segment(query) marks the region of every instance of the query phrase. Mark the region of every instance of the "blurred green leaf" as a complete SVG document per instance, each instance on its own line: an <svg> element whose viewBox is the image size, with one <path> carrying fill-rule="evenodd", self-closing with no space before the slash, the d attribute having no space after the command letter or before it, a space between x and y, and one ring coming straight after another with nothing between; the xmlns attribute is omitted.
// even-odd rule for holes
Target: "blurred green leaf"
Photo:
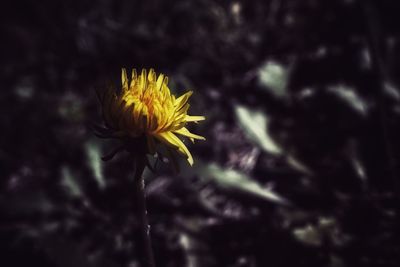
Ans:
<svg viewBox="0 0 400 267"><path fill-rule="evenodd" d="M88 159L88 163L93 173L93 175L100 188L105 188L106 185L103 173L102 165L101 154L100 148L98 144L94 142L87 142L85 146L86 151Z"/></svg>
<svg viewBox="0 0 400 267"><path fill-rule="evenodd" d="M299 227L294 229L293 232L294 235L297 240L308 245L315 246L320 246L322 243L322 234L320 230L314 226L310 224L307 224L307 225L303 227Z"/></svg>
<svg viewBox="0 0 400 267"><path fill-rule="evenodd" d="M197 240L195 240L192 236L187 234L183 232L181 232L179 238L179 243L182 248L185 252L186 260L186 266L189 267L197 267L201 265L199 263L201 259L202 258L197 255L197 253L189 253L192 251L196 251L194 250L199 249L199 245Z"/></svg>
<svg viewBox="0 0 400 267"><path fill-rule="evenodd" d="M328 91L333 94L337 96L346 103L352 108L356 111L362 115L366 116L368 111L368 106L365 100L355 92L355 89L344 85L335 85L337 86L332 86L328 88Z"/></svg>
<svg viewBox="0 0 400 267"><path fill-rule="evenodd" d="M266 200L272 202L282 204L289 204L289 202L278 194L269 189L263 187L259 184L251 179L248 175L233 169L224 169L214 163L213 163L203 167L199 169L202 176L213 180L220 186L227 189L232 190L236 190L258 197Z"/></svg>
<svg viewBox="0 0 400 267"><path fill-rule="evenodd" d="M308 245L315 246L321 246L324 241L327 240L338 245L342 245L348 241L349 241L349 237L342 232L337 223L337 220L333 217L328 217L322 216L318 218L317 222L313 224L309 223L301 227L297 227L293 229L293 234L297 240Z"/></svg>
<svg viewBox="0 0 400 267"><path fill-rule="evenodd" d="M15 88L15 91L16 95L22 99L29 99L33 97L35 89L32 84L32 80L29 78L26 77L22 78Z"/></svg>
<svg viewBox="0 0 400 267"><path fill-rule="evenodd" d="M64 119L66 119L74 122L78 122L82 120L85 116L83 106L83 102L79 95L75 94L71 92L69 92L62 96L62 97L60 102L58 106L58 112L60 116Z"/></svg>
<svg viewBox="0 0 400 267"><path fill-rule="evenodd" d="M290 166L294 169L303 173L310 175L314 173L310 170L309 166L308 168L307 166L292 155L288 154L290 155L287 155L286 160L289 166Z"/></svg>
<svg viewBox="0 0 400 267"><path fill-rule="evenodd" d="M269 153L273 154L278 155L282 154L282 150L280 146L274 141L269 132L269 121L267 115L261 111L255 111L243 106L237 105L235 108L235 112L240 126L244 131L247 137L254 143L259 146L264 150Z"/></svg>
<svg viewBox="0 0 400 267"><path fill-rule="evenodd" d="M279 156L285 153L280 146L273 139L269 131L269 122L267 114L266 114L261 111L255 110L239 105L235 106L235 111L239 124L245 133L248 138L256 145L260 147L266 152L275 155ZM303 163L298 159L292 155L289 154L285 155L288 165L294 169L303 173L308 174L312 174L312 171Z"/></svg>
<svg viewBox="0 0 400 267"><path fill-rule="evenodd" d="M266 89L270 91L274 95L277 97L283 97L287 95L286 89L288 77L288 72L286 68L280 64L276 62L272 61L268 61L259 69L258 74L259 83Z"/></svg>
<svg viewBox="0 0 400 267"><path fill-rule="evenodd" d="M71 172L70 168L66 166L63 166L61 170L62 174L62 178L61 182L62 186L66 187L71 196L76 197L80 197L82 196L82 192L78 183L75 177Z"/></svg>
<svg viewBox="0 0 400 267"><path fill-rule="evenodd" d="M400 99L400 93L397 87L391 82L388 82L388 81L384 83L384 92L393 99L397 101L399 101Z"/></svg>

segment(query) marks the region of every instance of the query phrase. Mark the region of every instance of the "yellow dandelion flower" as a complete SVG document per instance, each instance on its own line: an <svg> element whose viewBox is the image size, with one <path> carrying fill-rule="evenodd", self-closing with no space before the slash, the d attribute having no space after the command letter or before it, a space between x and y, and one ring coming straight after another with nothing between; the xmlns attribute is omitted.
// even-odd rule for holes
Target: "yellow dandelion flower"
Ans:
<svg viewBox="0 0 400 267"><path fill-rule="evenodd" d="M162 74L156 75L155 71L151 69L147 72L144 68L139 76L134 68L132 72L131 79L128 79L126 70L122 68L122 89L118 92L112 90L106 91L101 99L104 119L108 127L114 131L116 136L123 137L130 137L135 138L144 136L147 141L147 152L151 154L155 154L155 149L156 143L161 143L175 149L187 158L191 166L193 163L193 158L187 147L177 135L188 137L193 143L195 139L205 140L204 137L191 133L185 126L190 122L196 122L204 120L205 116L191 116L187 114L189 108L188 99L194 92L190 91L177 98L171 94L168 84L168 78Z"/></svg>

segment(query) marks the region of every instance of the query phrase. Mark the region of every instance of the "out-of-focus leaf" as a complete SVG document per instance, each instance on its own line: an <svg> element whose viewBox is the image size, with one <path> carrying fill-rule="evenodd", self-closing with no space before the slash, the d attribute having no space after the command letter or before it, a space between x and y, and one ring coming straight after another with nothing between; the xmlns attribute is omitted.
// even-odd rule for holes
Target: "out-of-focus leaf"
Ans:
<svg viewBox="0 0 400 267"><path fill-rule="evenodd" d="M82 99L77 95L73 93L69 92L69 93L65 94L62 98L58 108L58 112L61 117L70 121L78 122L82 120L83 119L85 115L84 113Z"/></svg>
<svg viewBox="0 0 400 267"><path fill-rule="evenodd" d="M337 222L336 218L332 217L319 217L317 224L308 224L302 227L298 227L293 230L293 234L295 238L299 241L308 245L315 246L321 246L323 241L324 240L328 240L333 243L339 246L343 245L349 241L350 241L350 237L342 232Z"/></svg>
<svg viewBox="0 0 400 267"><path fill-rule="evenodd" d="M246 134L250 140L267 152L272 154L279 155L282 153L282 149L272 138L269 132L269 123L267 115L261 111L255 111L243 106L238 105L235 107L235 111L239 124Z"/></svg>
<svg viewBox="0 0 400 267"><path fill-rule="evenodd" d="M16 86L15 91L16 95L22 99L31 99L34 94L34 87L32 86L32 82L30 79L24 78L26 79L21 79L20 83Z"/></svg>
<svg viewBox="0 0 400 267"><path fill-rule="evenodd" d="M190 253L199 246L195 243L198 243L189 235L182 232L179 238L179 242L185 252L186 258L186 266L189 267L196 267L200 266L198 262L199 262L199 256L194 253Z"/></svg>
<svg viewBox="0 0 400 267"><path fill-rule="evenodd" d="M365 169L361 161L357 157L353 156L351 159L351 161L355 170L355 171L359 178L363 181L365 181L367 177L366 174Z"/></svg>
<svg viewBox="0 0 400 267"><path fill-rule="evenodd" d="M310 176L313 172L309 169L311 168L308 167L303 163L298 160L298 159L291 155L288 155L286 158L287 163L294 169L301 172L306 174L310 174Z"/></svg>
<svg viewBox="0 0 400 267"><path fill-rule="evenodd" d="M76 179L67 166L63 166L62 171L61 169L62 174L62 178L61 182L62 186L64 186L73 197L80 197L82 196L82 192L80 188L80 186L76 180Z"/></svg>
<svg viewBox="0 0 400 267"><path fill-rule="evenodd" d="M251 180L251 178L245 174L235 170L231 169L224 169L214 163L200 168L201 175L208 178L213 180L220 186L227 189L236 190L250 194L261 198L271 202L282 204L289 204L289 202L278 194L269 189L261 187L257 182Z"/></svg>
<svg viewBox="0 0 400 267"><path fill-rule="evenodd" d="M322 242L322 237L321 233L319 229L312 225L309 224L305 226L297 228L293 230L293 233L296 239L306 244L313 246L320 246Z"/></svg>
<svg viewBox="0 0 400 267"><path fill-rule="evenodd" d="M103 173L102 165L100 148L99 147L96 143L92 142L88 142L85 147L88 159L88 163L93 173L93 175L100 188L104 188L106 185Z"/></svg>
<svg viewBox="0 0 400 267"><path fill-rule="evenodd" d="M246 136L254 143L260 147L265 151L274 155L281 155L285 153L280 146L274 141L269 132L269 123L267 115L261 111L252 110L248 108L243 106L237 105L235 108L236 115L238 120L241 127L245 132ZM296 170L308 174L312 174L312 172L307 166L292 155L286 155L286 160L289 165Z"/></svg>
<svg viewBox="0 0 400 267"><path fill-rule="evenodd" d="M364 116L366 116L368 112L368 105L365 100L360 97L355 91L354 88L349 87L344 85L335 85L337 86L332 86L328 88L328 91L333 94L337 96L346 103L352 108L360 114Z"/></svg>
<svg viewBox="0 0 400 267"><path fill-rule="evenodd" d="M288 72L286 68L280 64L276 62L272 61L268 61L259 69L258 74L259 83L265 88L269 90L277 97L283 97L287 95L286 88L288 77Z"/></svg>
<svg viewBox="0 0 400 267"><path fill-rule="evenodd" d="M399 101L400 99L400 93L398 89L399 88L396 88L394 84L390 82L385 82L384 85L384 92L389 96L395 100Z"/></svg>

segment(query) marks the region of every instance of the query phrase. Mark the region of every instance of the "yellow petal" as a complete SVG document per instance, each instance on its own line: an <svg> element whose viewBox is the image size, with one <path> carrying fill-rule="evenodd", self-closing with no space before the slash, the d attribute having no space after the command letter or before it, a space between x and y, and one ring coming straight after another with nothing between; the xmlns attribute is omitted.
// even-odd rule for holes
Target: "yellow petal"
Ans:
<svg viewBox="0 0 400 267"><path fill-rule="evenodd" d="M156 86L158 90L160 90L163 84L164 79L164 75L162 74L160 74L157 79Z"/></svg>
<svg viewBox="0 0 400 267"><path fill-rule="evenodd" d="M165 77L161 87L162 100L163 102L168 101L170 101L171 97L171 95L169 87L167 86L168 80L168 79L169 78Z"/></svg>
<svg viewBox="0 0 400 267"><path fill-rule="evenodd" d="M166 144L176 148L182 154L186 156L188 161L190 165L193 165L193 158L191 154L185 145L176 135L171 132L163 132L155 135L154 136L162 142Z"/></svg>
<svg viewBox="0 0 400 267"><path fill-rule="evenodd" d="M136 126L137 127L139 127L140 123L139 120L142 112L143 106L144 105L140 102L136 102L138 103L135 103L134 109L133 113L134 113L133 115Z"/></svg>
<svg viewBox="0 0 400 267"><path fill-rule="evenodd" d="M147 76L149 82L154 82L156 79L156 75L154 69L150 69L148 74L148 78Z"/></svg>
<svg viewBox="0 0 400 267"><path fill-rule="evenodd" d="M134 86L137 80L137 73L136 69L134 69L132 70L131 79L130 88L134 88Z"/></svg>
<svg viewBox="0 0 400 267"><path fill-rule="evenodd" d="M182 108L187 102L189 98L193 93L193 91L188 91L188 92L176 99L174 105L176 108L176 110L178 110Z"/></svg>
<svg viewBox="0 0 400 267"><path fill-rule="evenodd" d="M122 83L122 87L124 91L127 91L128 89L128 82L127 73L125 68L122 68L121 79Z"/></svg>
<svg viewBox="0 0 400 267"><path fill-rule="evenodd" d="M167 87L168 83L169 80L167 76L165 76L163 82L163 86L164 84L167 88L169 87Z"/></svg>
<svg viewBox="0 0 400 267"><path fill-rule="evenodd" d="M183 127L177 130L174 130L174 133L176 133L190 138L191 141L194 142L194 139L204 140L206 139L202 136L191 133L187 128Z"/></svg>
<svg viewBox="0 0 400 267"><path fill-rule="evenodd" d="M203 116L194 116L186 115L185 120L187 122L196 122L200 121L205 120L205 117Z"/></svg>
<svg viewBox="0 0 400 267"><path fill-rule="evenodd" d="M138 93L141 94L142 94L142 93L146 87L147 75L147 71L144 69L142 69L141 76L140 74L139 78Z"/></svg>

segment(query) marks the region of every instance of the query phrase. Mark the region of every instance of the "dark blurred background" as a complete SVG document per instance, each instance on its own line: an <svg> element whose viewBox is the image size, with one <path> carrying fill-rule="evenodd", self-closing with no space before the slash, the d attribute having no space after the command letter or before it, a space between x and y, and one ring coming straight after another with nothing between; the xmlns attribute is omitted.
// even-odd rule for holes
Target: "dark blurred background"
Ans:
<svg viewBox="0 0 400 267"><path fill-rule="evenodd" d="M400 108L399 73L400 69L399 8L395 0L331 0L261 0L214 1L210 0L142 1L122 0L28 1L3 2L0 13L0 266L115 267L142 267L139 221L134 213L133 162L126 152L107 162L100 159L116 145L111 141L97 139L91 126L102 121L95 89L110 83L119 84L120 68L153 68L170 76L170 87L177 95L192 88L191 115L206 115L207 120L191 127L192 131L206 137L207 141L189 145L196 161L192 169L181 159L181 172L177 175L165 164L159 162L155 173L145 172L151 234L158 266L175 267L227 267L324 266L329 267L362 266L400 266L399 212Z"/></svg>

